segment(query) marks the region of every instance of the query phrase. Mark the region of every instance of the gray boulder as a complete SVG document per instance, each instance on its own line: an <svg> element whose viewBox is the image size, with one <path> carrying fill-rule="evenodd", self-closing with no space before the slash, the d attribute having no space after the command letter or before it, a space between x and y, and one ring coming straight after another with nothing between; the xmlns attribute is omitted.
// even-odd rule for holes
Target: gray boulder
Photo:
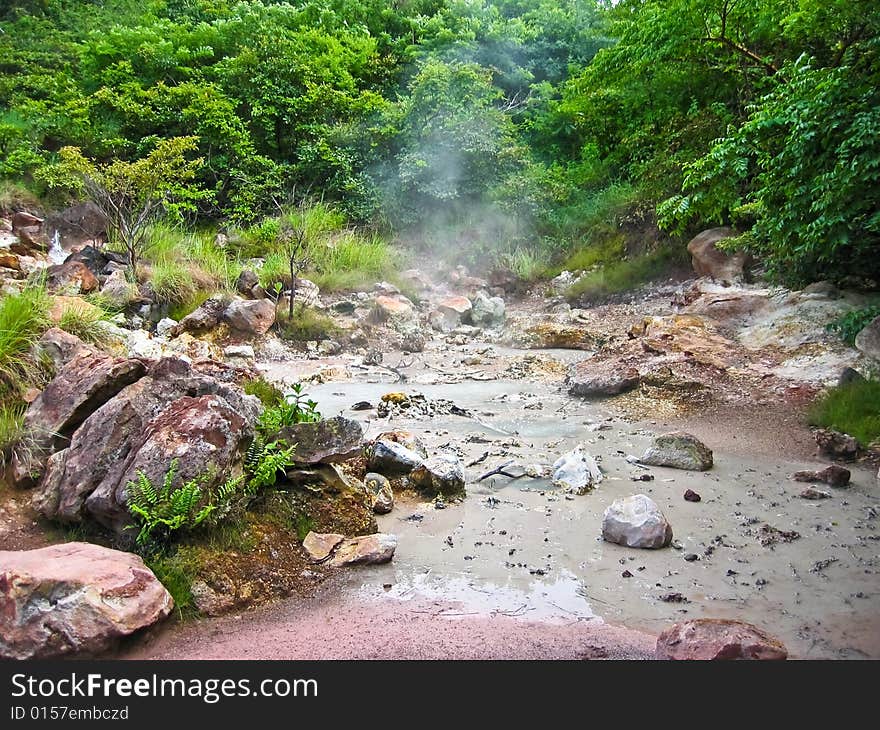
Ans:
<svg viewBox="0 0 880 730"><path fill-rule="evenodd" d="M560 457L553 465L553 485L580 495L590 492L604 477L595 459L579 446Z"/></svg>
<svg viewBox="0 0 880 730"><path fill-rule="evenodd" d="M478 292L472 301L472 308L469 314L470 321L474 326L491 328L503 325L505 318L505 304L502 298L498 297L488 297L484 292Z"/></svg>
<svg viewBox="0 0 880 730"><path fill-rule="evenodd" d="M417 491L432 497L437 495L450 496L465 496L465 476L463 466L458 458L451 454L443 454L429 458L414 469L409 475L409 482Z"/></svg>
<svg viewBox="0 0 880 730"><path fill-rule="evenodd" d="M257 299L253 300L233 300L227 307L224 313L223 318L233 329L243 334L251 336L260 336L266 333L275 322L276 314L275 304L267 299Z"/></svg>
<svg viewBox="0 0 880 730"><path fill-rule="evenodd" d="M713 464L713 452L695 437L683 432L674 432L657 436L640 461L645 465L662 466L686 470L695 470L702 471L710 469Z"/></svg>
<svg viewBox="0 0 880 730"><path fill-rule="evenodd" d="M739 252L728 254L717 247L718 243L735 235L732 229L723 227L706 230L700 233L689 242L687 248L692 257L692 265L698 276L710 277L720 282L728 284L740 281L744 278L744 268L748 261L747 253Z"/></svg>
<svg viewBox="0 0 880 730"><path fill-rule="evenodd" d="M855 340L855 345L857 349L870 359L880 362L880 316L878 316L859 332Z"/></svg>
<svg viewBox="0 0 880 730"><path fill-rule="evenodd" d="M666 547L672 541L673 533L670 525L654 501L645 495L640 494L616 500L605 510L602 526L602 536L605 541L630 547L654 549Z"/></svg>
<svg viewBox="0 0 880 730"><path fill-rule="evenodd" d="M360 454L363 447L363 427L357 422L337 415L337 417L312 423L302 423L280 429L277 437L283 439L290 445L295 445L294 460L296 464L326 464L343 462Z"/></svg>

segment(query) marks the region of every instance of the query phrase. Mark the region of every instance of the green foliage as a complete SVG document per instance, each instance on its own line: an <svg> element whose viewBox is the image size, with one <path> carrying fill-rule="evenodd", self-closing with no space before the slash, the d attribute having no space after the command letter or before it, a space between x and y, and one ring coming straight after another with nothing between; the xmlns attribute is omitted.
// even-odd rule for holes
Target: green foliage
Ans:
<svg viewBox="0 0 880 730"><path fill-rule="evenodd" d="M333 319L329 316L313 308L298 304L294 308L294 316L291 320L286 313L279 313L277 324L280 336L285 339L298 342L316 341L331 338L337 333L338 328Z"/></svg>
<svg viewBox="0 0 880 730"><path fill-rule="evenodd" d="M12 394L16 394L40 376L41 366L31 355L32 348L47 327L48 298L40 282L35 282L18 294L6 294L0 300L0 400Z"/></svg>
<svg viewBox="0 0 880 730"><path fill-rule="evenodd" d="M0 402L0 471L8 464L15 453L26 456L30 447L29 433L24 425L24 415L26 408L24 404L18 403L6 403Z"/></svg>
<svg viewBox="0 0 880 730"><path fill-rule="evenodd" d="M300 541L304 540L310 532L314 531L316 526L314 520L308 515L304 513L301 513L295 516L294 525L297 536Z"/></svg>
<svg viewBox="0 0 880 730"><path fill-rule="evenodd" d="M855 342L856 336L874 319L880 316L880 305L873 305L848 312L829 324L827 330L838 334L840 338L852 346Z"/></svg>
<svg viewBox="0 0 880 730"><path fill-rule="evenodd" d="M276 406L280 404L284 401L284 393L272 383L261 377L257 377L247 380L243 385L243 389L246 394L257 396L264 407Z"/></svg>
<svg viewBox="0 0 880 730"><path fill-rule="evenodd" d="M203 484L209 479L206 474L190 480L183 484L175 484L179 462L174 458L160 485L155 486L143 471L138 471L136 480L127 482L128 508L140 529L135 542L143 548L157 541L168 541L176 531L192 530L208 520L215 522L228 515L242 491L242 477L231 478L207 496L203 492Z"/></svg>
<svg viewBox="0 0 880 730"><path fill-rule="evenodd" d="M293 463L292 458L295 447L287 447L284 441L273 441L266 443L260 435L251 444L246 454L245 463L245 469L250 476L248 488L253 492L272 486L276 483L279 473L283 473L285 469Z"/></svg>
<svg viewBox="0 0 880 730"><path fill-rule="evenodd" d="M608 264L597 270L583 276L567 290L566 295L569 299L596 299L636 288L643 284L668 276L676 266L680 266L684 258L681 249L665 247L650 253Z"/></svg>
<svg viewBox="0 0 880 730"><path fill-rule="evenodd" d="M145 556L145 563L170 594L172 598L179 617L183 619L195 613L192 591L192 585L196 577L190 566L186 564L175 556L162 553L156 553Z"/></svg>
<svg viewBox="0 0 880 730"><path fill-rule="evenodd" d="M57 327L77 337L86 342L102 347L110 345L115 339L108 327L111 317L110 312L94 303L89 306L67 306L62 310Z"/></svg>
<svg viewBox="0 0 880 730"><path fill-rule="evenodd" d="M810 424L833 429L851 435L857 439L862 446L868 446L877 443L880 438L880 380L864 380L829 389L815 401L809 412Z"/></svg>
<svg viewBox="0 0 880 730"><path fill-rule="evenodd" d="M322 417L317 408L317 403L308 397L302 384L298 383L293 385L290 393L284 395L284 399L281 403L264 409L259 418L257 424L258 432L267 437L272 437L283 428L301 423L318 422Z"/></svg>

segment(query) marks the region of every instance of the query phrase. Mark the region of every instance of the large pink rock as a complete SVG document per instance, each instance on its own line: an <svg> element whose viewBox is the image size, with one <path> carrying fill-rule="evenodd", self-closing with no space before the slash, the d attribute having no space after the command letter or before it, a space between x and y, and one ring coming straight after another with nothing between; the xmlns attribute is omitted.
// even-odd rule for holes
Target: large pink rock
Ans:
<svg viewBox="0 0 880 730"><path fill-rule="evenodd" d="M678 660L715 660L728 659L783 660L788 656L785 646L779 641L753 625L733 620L721 619L696 619L676 624L662 632L657 641L655 653L657 659Z"/></svg>
<svg viewBox="0 0 880 730"><path fill-rule="evenodd" d="M717 247L718 243L735 235L732 229L725 227L720 227L703 231L692 239L688 244L687 248L692 257L692 264L695 271L699 276L710 277L722 283L731 283L742 280L744 276L744 268L748 261L748 255L743 252L726 253Z"/></svg>
<svg viewBox="0 0 880 730"><path fill-rule="evenodd" d="M174 607L172 597L138 556L87 543L72 542L29 551L0 551L0 657L15 659L45 658L72 653L96 653L109 648L118 638L129 635L166 617Z"/></svg>
<svg viewBox="0 0 880 730"><path fill-rule="evenodd" d="M232 328L246 335L257 336L265 334L275 322L276 314L275 306L270 300L264 299L254 300L233 300L227 307L224 313L224 318Z"/></svg>
<svg viewBox="0 0 880 730"><path fill-rule="evenodd" d="M97 291L100 285L98 280L85 264L79 261L68 260L63 263L50 266L46 271L46 282L49 292L66 292L74 294L84 294Z"/></svg>

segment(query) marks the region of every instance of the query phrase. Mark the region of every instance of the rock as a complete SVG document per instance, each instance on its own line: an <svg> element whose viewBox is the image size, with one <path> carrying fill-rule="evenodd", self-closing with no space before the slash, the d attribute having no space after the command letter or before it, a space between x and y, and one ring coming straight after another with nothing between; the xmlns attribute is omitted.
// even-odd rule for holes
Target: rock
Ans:
<svg viewBox="0 0 880 730"><path fill-rule="evenodd" d="M370 444L366 447L365 452L368 467L371 471L390 476L408 474L427 458L427 451L416 436L406 431L395 431L381 434Z"/></svg>
<svg viewBox="0 0 880 730"><path fill-rule="evenodd" d="M682 432L673 432L657 436L640 461L643 465L664 466L678 469L703 471L711 468L713 464L713 456L712 451L692 435Z"/></svg>
<svg viewBox="0 0 880 730"><path fill-rule="evenodd" d="M195 608L202 614L208 616L219 616L231 610L235 606L236 600L235 596L223 591L216 590L204 581L200 580L194 580L190 587L190 591ZM234 591L234 586L230 583L229 587Z"/></svg>
<svg viewBox="0 0 880 730"><path fill-rule="evenodd" d="M591 331L582 325L549 320L533 324L529 324L523 328L522 332L514 335L513 340L522 346L534 349L560 349L593 350L598 348L600 342Z"/></svg>
<svg viewBox="0 0 880 730"><path fill-rule="evenodd" d="M792 477L795 481L804 482L821 482L826 483L833 487L843 487L849 484L851 473L848 469L835 465L831 465L821 470L807 470L795 472Z"/></svg>
<svg viewBox="0 0 880 730"><path fill-rule="evenodd" d="M307 535L302 544L312 562L321 562L327 559L334 550L345 538L343 534L327 533L318 533L311 531Z"/></svg>
<svg viewBox="0 0 880 730"><path fill-rule="evenodd" d="M260 336L266 333L275 322L276 310L274 303L266 299L256 300L233 300L227 307L223 316L224 320L235 330L243 334L251 336Z"/></svg>
<svg viewBox="0 0 880 730"><path fill-rule="evenodd" d="M865 382L865 378L856 370L850 367L845 367L841 372L837 384L839 388L853 383Z"/></svg>
<svg viewBox="0 0 880 730"><path fill-rule="evenodd" d="M446 496L464 496L465 490L465 480L464 469L457 456L444 454L432 457L423 462L409 473L409 482L415 489L429 496L435 496L439 494Z"/></svg>
<svg viewBox="0 0 880 730"><path fill-rule="evenodd" d="M198 369L178 358L167 358L152 364L145 375L122 390L88 417L75 432L68 448L52 456L34 498L34 507L45 517L63 522L77 522L94 515L91 510L96 509L105 516L105 522L118 521L121 530L127 522L127 510L124 506L127 475L141 466L139 451L157 426L155 422L171 405L184 396L215 396L227 406L225 412L233 411L248 422L239 435L241 448L245 446L261 408L258 399L244 394L238 386L221 382L222 373ZM192 478L213 463L225 469L230 467L222 458L215 459L213 454L227 448L226 437L207 433L193 434L198 440L209 439L203 446L211 456L202 463L180 464L179 478ZM176 456L185 457L191 451L183 444ZM174 453L161 468L167 470ZM165 421L173 436L174 425ZM96 493L93 504L85 502ZM199 457L198 448L191 456Z"/></svg>
<svg viewBox="0 0 880 730"><path fill-rule="evenodd" d="M594 458L584 451L582 447L578 446L573 450L563 455L553 464L553 486L571 491L579 495L583 495L591 491L603 478L602 472Z"/></svg>
<svg viewBox="0 0 880 730"><path fill-rule="evenodd" d="M587 398L608 397L626 392L639 386L640 381L639 372L634 368L623 368L605 363L605 367L599 366L589 360L585 360L571 366L566 379L570 395Z"/></svg>
<svg viewBox="0 0 880 730"><path fill-rule="evenodd" d="M0 267L10 269L17 271L21 271L21 263L18 255L9 251L4 251L0 250Z"/></svg>
<svg viewBox="0 0 880 730"><path fill-rule="evenodd" d="M661 355L673 355L686 360L725 370L738 361L739 356L732 342L718 332L715 326L704 317L688 314L684 315L658 316L646 317L641 323L630 330L630 336L640 339L641 346L647 353Z"/></svg>
<svg viewBox="0 0 880 730"><path fill-rule="evenodd" d="M744 275L744 268L748 260L747 254L740 252L729 254L720 250L716 244L735 235L734 230L724 227L706 230L699 234L689 242L687 248L692 257L692 265L698 276L707 276L724 283L732 283L743 280Z"/></svg>
<svg viewBox="0 0 880 730"><path fill-rule="evenodd" d="M167 337L172 335L179 324L178 322L170 318L167 317L160 319L156 326L156 335L160 337Z"/></svg>
<svg viewBox="0 0 880 730"><path fill-rule="evenodd" d="M91 245L87 245L67 257L64 263L77 262L84 265L96 276L101 275L107 268L109 264L114 263L125 268L127 264L126 257L122 254L101 249Z"/></svg>
<svg viewBox="0 0 880 730"><path fill-rule="evenodd" d="M880 362L880 315L874 319L858 333L855 339L855 347L867 357L875 361Z"/></svg>
<svg viewBox="0 0 880 730"><path fill-rule="evenodd" d="M429 320L433 329L442 332L448 332L461 325L465 318L469 315L472 310L472 304L468 298L460 296L454 296L443 299L437 303L435 310L431 313Z"/></svg>
<svg viewBox="0 0 880 730"><path fill-rule="evenodd" d="M42 466L40 459L67 445L73 433L88 417L130 384L142 377L146 369L141 361L133 359L119 359L94 350L81 348L75 352L71 358L27 409L24 420L25 426L32 432L36 447L28 471L39 472Z"/></svg>
<svg viewBox="0 0 880 730"><path fill-rule="evenodd" d="M411 353L418 353L423 352L427 343L426 337L419 331L409 331L402 335L400 339L399 345L402 352Z"/></svg>
<svg viewBox="0 0 880 730"><path fill-rule="evenodd" d="M77 246L86 241L93 240L107 240L108 221L106 216L95 203L88 201L68 207L61 211L49 214L46 220L45 227L47 231L57 232L60 238L68 247Z"/></svg>
<svg viewBox="0 0 880 730"><path fill-rule="evenodd" d="M235 288L238 293L247 298L254 299L262 299L266 297L265 290L260 286L258 275L252 271L245 269L240 274L235 283Z"/></svg>
<svg viewBox="0 0 880 730"><path fill-rule="evenodd" d="M370 316L370 320L377 323L386 323L390 328L403 335L420 332L421 328L417 312L412 302L402 295L386 296L376 296Z"/></svg>
<svg viewBox="0 0 880 730"><path fill-rule="evenodd" d="M602 537L606 541L630 547L655 549L665 547L671 543L673 536L672 528L654 501L645 495L640 494L615 500L604 512L602 527Z"/></svg>
<svg viewBox="0 0 880 730"><path fill-rule="evenodd" d="M489 297L482 292L478 292L472 302L472 308L469 315L470 321L474 326L491 328L496 327L500 327L505 322L505 302L499 297Z"/></svg>
<svg viewBox="0 0 880 730"><path fill-rule="evenodd" d="M72 542L34 550L0 552L0 603L3 619L0 623L0 657L7 659L39 659L75 653L98 653L111 647L116 640L153 624L167 616L173 608L172 597L138 556L88 543Z"/></svg>
<svg viewBox="0 0 880 730"><path fill-rule="evenodd" d="M59 370L65 365L81 350L95 350L82 342L79 338L60 329L53 327L45 332L35 346L37 352L51 360L55 370Z"/></svg>
<svg viewBox="0 0 880 730"><path fill-rule="evenodd" d="M840 292L833 282L825 280L811 283L804 288L802 294L802 298L807 298L803 295L811 296L817 298L835 299L840 296Z"/></svg>
<svg viewBox="0 0 880 730"><path fill-rule="evenodd" d="M676 624L662 632L658 638L655 653L656 659L667 660L711 660L734 659L769 660L785 660L789 654L783 644L760 629L750 624L728 619L704 619L691 620Z"/></svg>
<svg viewBox="0 0 880 730"><path fill-rule="evenodd" d="M357 307L357 303L350 300L342 300L332 304L330 307L331 310L339 314L350 315L354 314Z"/></svg>
<svg viewBox="0 0 880 730"><path fill-rule="evenodd" d="M389 480L381 474L371 473L367 473L364 478L364 484L371 496L373 503L373 511L378 514L385 514L389 512L393 509L394 502L393 491Z"/></svg>
<svg viewBox="0 0 880 730"><path fill-rule="evenodd" d="M177 399L146 425L143 433L136 437L118 479L104 479L85 500L85 510L101 524L123 535L132 521L127 506L129 482L136 480L141 472L155 485L161 484L173 461L177 460L176 483L183 484L194 478L201 478L202 491L208 495L233 476L253 435L252 426L226 400L216 394L196 397L185 396ZM70 465L65 462L62 475L70 483ZM47 471L47 480L52 477Z"/></svg>
<svg viewBox="0 0 880 730"><path fill-rule="evenodd" d="M14 212L11 219L12 232L14 232L20 229L42 226L44 220L32 214L22 211Z"/></svg>
<svg viewBox="0 0 880 730"><path fill-rule="evenodd" d="M696 503L701 501L701 495L690 489L687 489L684 494L684 498L686 501Z"/></svg>
<svg viewBox="0 0 880 730"><path fill-rule="evenodd" d="M820 452L830 458L847 461L851 461L857 458L860 448L857 440L850 435L827 429L818 429L814 433Z"/></svg>
<svg viewBox="0 0 880 730"><path fill-rule="evenodd" d="M46 283L48 291L53 293L82 294L90 293L98 290L99 286L98 278L82 263L73 261L66 261L65 263L49 266L46 270Z"/></svg>
<svg viewBox="0 0 880 730"><path fill-rule="evenodd" d="M216 328L220 323L226 309L226 303L222 297L216 296L208 299L192 312L181 319L177 326L169 332L169 336L177 336L185 331L195 334L201 334Z"/></svg>
<svg viewBox="0 0 880 730"><path fill-rule="evenodd" d="M252 346L248 345L231 345L224 348L223 353L228 358L238 358L250 360L255 359L255 352Z"/></svg>
<svg viewBox="0 0 880 730"><path fill-rule="evenodd" d="M392 558L397 546L397 537L391 534L377 533L369 535L347 539L340 543L329 562L330 567L340 567L359 564L377 564L389 562Z"/></svg>
<svg viewBox="0 0 880 730"><path fill-rule="evenodd" d="M339 416L311 423L302 423L282 428L276 437L284 440L291 445L295 445L294 460L296 464L325 464L342 462L357 456L363 449L363 427L356 421Z"/></svg>
<svg viewBox="0 0 880 730"><path fill-rule="evenodd" d="M816 489L813 487L807 487L798 495L802 498L810 500L815 500L831 498L831 493Z"/></svg>
<svg viewBox="0 0 880 730"><path fill-rule="evenodd" d="M123 272L118 270L108 276L104 284L101 289L101 297L111 305L118 308L123 308L133 301L139 298L138 288L135 285L127 281Z"/></svg>

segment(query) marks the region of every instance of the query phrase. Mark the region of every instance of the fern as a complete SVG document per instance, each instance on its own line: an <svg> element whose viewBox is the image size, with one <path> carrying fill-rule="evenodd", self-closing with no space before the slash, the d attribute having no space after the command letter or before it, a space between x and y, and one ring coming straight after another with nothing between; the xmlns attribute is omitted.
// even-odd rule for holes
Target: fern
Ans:
<svg viewBox="0 0 880 730"><path fill-rule="evenodd" d="M258 452L255 451L250 460L246 462L246 469L251 476L248 485L248 489L252 494L262 488L275 485L279 473L292 463L292 457L295 446L284 448L286 444L282 441L273 441L262 445Z"/></svg>

